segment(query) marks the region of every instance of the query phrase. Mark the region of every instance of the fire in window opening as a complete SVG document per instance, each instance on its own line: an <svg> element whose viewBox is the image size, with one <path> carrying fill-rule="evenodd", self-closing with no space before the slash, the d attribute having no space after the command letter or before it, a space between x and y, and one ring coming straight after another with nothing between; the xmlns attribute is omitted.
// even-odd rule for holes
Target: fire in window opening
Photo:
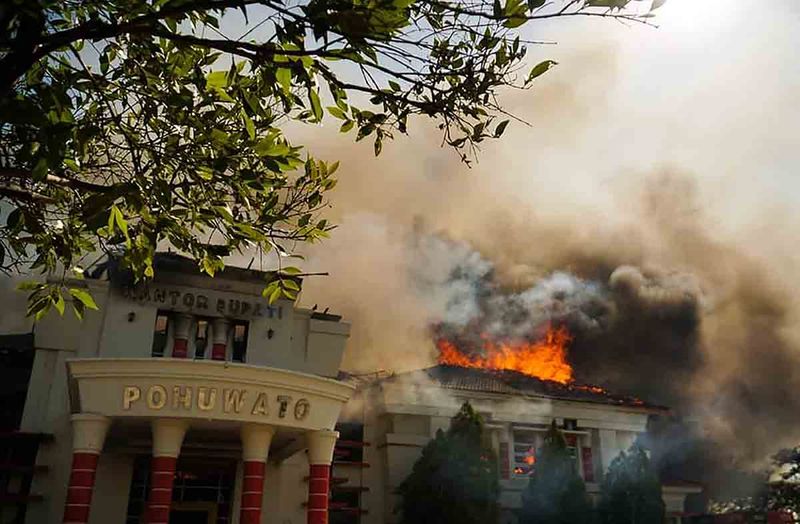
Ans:
<svg viewBox="0 0 800 524"><path fill-rule="evenodd" d="M544 443L544 437L546 429L542 427L541 429L514 429L513 434L513 473L515 477L528 477L533 472L537 459L537 451ZM564 434L567 446L567 451L572 461L574 470L587 481L593 481L593 471L591 463L586 464L587 457L591 461L591 447L581 448L581 436L573 433Z"/></svg>
<svg viewBox="0 0 800 524"><path fill-rule="evenodd" d="M513 433L513 462L514 466L513 471L514 475L518 477L527 477L532 473L536 460L536 450L541 444L541 436L538 432L529 430L525 431L515 430Z"/></svg>
<svg viewBox="0 0 800 524"><path fill-rule="evenodd" d="M206 350L208 346L209 322L205 319L198 319L197 321L195 335L195 359L202 359L206 358Z"/></svg>
<svg viewBox="0 0 800 524"><path fill-rule="evenodd" d="M151 352L151 357L163 357L164 355L168 339L168 334L170 321L168 313L158 312L155 323L153 340Z"/></svg>
<svg viewBox="0 0 800 524"><path fill-rule="evenodd" d="M249 323L242 321L234 321L233 327L232 362L246 362L246 353L249 328Z"/></svg>

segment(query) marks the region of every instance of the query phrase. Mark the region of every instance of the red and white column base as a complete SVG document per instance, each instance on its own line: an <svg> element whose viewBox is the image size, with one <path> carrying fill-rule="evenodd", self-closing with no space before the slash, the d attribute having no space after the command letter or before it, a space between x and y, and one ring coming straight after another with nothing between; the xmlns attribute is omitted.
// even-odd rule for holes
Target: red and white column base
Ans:
<svg viewBox="0 0 800 524"><path fill-rule="evenodd" d="M91 414L74 414L72 418L73 444L73 458L63 518L63 524L84 524L88 523L98 461L111 420L103 416Z"/></svg>
<svg viewBox="0 0 800 524"><path fill-rule="evenodd" d="M188 358L188 344L192 323L192 316L185 314L178 314L175 318L174 338L171 358Z"/></svg>
<svg viewBox="0 0 800 524"><path fill-rule="evenodd" d="M180 419L156 419L152 423L153 455L151 461L150 489L148 497L145 519L145 524L168 524L171 507L173 486L178 456L188 427L188 422Z"/></svg>
<svg viewBox="0 0 800 524"><path fill-rule="evenodd" d="M243 454L243 478L239 524L260 524L261 520L266 462L272 438L275 431L274 427L261 424L244 424L241 429L241 435Z"/></svg>
<svg viewBox="0 0 800 524"><path fill-rule="evenodd" d="M331 430L319 430L307 433L309 466L309 486L307 510L307 524L328 524L328 512L330 481L330 467L334 449L339 433Z"/></svg>
<svg viewBox="0 0 800 524"><path fill-rule="evenodd" d="M222 361L226 360L228 333L229 329L229 323L227 319L223 318L216 318L212 321L213 335L213 341L211 359L214 360Z"/></svg>

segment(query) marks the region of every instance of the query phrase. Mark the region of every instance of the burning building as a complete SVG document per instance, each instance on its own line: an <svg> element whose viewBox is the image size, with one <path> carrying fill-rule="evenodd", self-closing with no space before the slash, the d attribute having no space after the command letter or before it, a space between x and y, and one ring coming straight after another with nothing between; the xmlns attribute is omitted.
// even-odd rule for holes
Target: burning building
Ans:
<svg viewBox="0 0 800 524"><path fill-rule="evenodd" d="M362 377L340 373L339 367L350 326L337 316L305 309L283 300L268 308L261 296L264 273L230 267L213 279L199 276L190 261L166 253L155 258L159 276L145 289L119 283L109 270L82 281L101 305L101 312L89 312L83 323L51 314L33 327L25 319L21 294L6 288L4 312L0 320L0 354L4 372L0 420L5 457L0 463L0 520L16 523L125 523L266 524L278 523L391 524L397 520L395 490L408 474L422 449L467 400L483 415L499 465L503 524L512 523L547 426L555 419L566 435L575 466L593 496L611 461L646 431L649 418L666 413L668 408L577 382L568 354L571 337L565 325L555 323L525 336L484 329L486 323L458 330L440 325L433 330L439 357L436 366L409 372ZM686 496L701 491L698 485L664 485L664 501L673 521L682 512Z"/></svg>
<svg viewBox="0 0 800 524"><path fill-rule="evenodd" d="M499 459L502 523L516 522L515 512L521 505L521 495L536 461L536 453L551 422L555 420L565 434L576 468L593 498L599 494L599 483L612 460L622 451L628 449L647 428L649 417L666 414L668 408L631 397L612 394L599 387L576 384L567 358L568 332L563 328L552 326L540 340L505 342L483 339L481 353L462 351L454 340L439 338L439 364L425 369L377 377L364 383L345 409L344 418L360 430L358 460L349 460L350 452L342 447L334 464L334 501L338 489L350 491L348 506L359 512L362 524L392 523L396 521L397 488L410 472L422 449L439 429L445 430L463 402L469 401L484 418L493 448ZM663 486L663 497L672 522L680 522L686 496L702 491L699 485L681 484Z"/></svg>

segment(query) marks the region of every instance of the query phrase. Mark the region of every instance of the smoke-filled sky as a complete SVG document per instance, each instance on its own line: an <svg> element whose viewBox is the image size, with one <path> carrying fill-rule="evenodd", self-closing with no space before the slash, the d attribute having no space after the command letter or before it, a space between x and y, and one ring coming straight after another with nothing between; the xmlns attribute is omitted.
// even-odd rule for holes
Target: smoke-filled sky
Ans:
<svg viewBox="0 0 800 524"><path fill-rule="evenodd" d="M340 225L329 240L311 250L305 269L331 272L331 277L306 279L302 300L342 313L354 325L344 367L352 370L407 369L430 365L436 358L430 325L443 322L452 327L491 315L492 329L519 329L519 311L532 319L569 316L577 337L570 353L578 378L677 405L701 417L716 436L732 442L751 459L800 439L800 395L800 251L796 249L800 185L793 173L800 162L800 120L795 116L800 89L800 69L794 57L800 46L800 4L793 0L669 0L655 20L659 29L599 20L560 20L529 27L529 37L559 43L530 49L531 62L552 58L560 62L529 92L508 92L505 107L532 125L512 124L501 141L486 144L472 170L462 165L423 120L411 125L410 136L397 139L375 160L371 146L337 136L335 122L297 132L317 156L343 161L330 215ZM514 322L503 313L510 303L515 309Z"/></svg>

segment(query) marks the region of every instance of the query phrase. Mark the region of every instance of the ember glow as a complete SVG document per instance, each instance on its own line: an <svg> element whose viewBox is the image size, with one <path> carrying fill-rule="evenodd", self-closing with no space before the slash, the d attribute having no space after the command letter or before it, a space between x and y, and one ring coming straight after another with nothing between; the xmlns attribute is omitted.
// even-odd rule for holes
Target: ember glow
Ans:
<svg viewBox="0 0 800 524"><path fill-rule="evenodd" d="M516 341L494 342L485 337L483 345L483 356L471 356L462 352L451 340L441 339L437 342L439 352L438 364L494 370L511 370L542 379L569 385L573 380L573 370L567 360L567 347L572 338L566 328L550 326L542 339L534 342L524 341Z"/></svg>

